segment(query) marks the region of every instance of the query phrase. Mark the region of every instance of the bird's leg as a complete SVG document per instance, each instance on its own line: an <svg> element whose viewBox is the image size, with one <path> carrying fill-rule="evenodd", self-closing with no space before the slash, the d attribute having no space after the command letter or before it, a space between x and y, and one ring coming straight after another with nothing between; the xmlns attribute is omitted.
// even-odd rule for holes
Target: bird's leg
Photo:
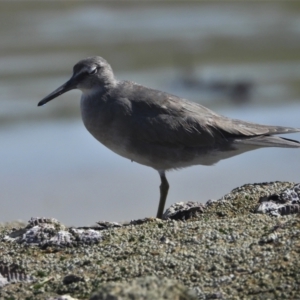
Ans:
<svg viewBox="0 0 300 300"><path fill-rule="evenodd" d="M157 215L156 217L162 219L162 217L164 209L167 196L169 188L169 184L165 175L165 171L159 171L160 176L161 180L160 191L160 199L158 208Z"/></svg>

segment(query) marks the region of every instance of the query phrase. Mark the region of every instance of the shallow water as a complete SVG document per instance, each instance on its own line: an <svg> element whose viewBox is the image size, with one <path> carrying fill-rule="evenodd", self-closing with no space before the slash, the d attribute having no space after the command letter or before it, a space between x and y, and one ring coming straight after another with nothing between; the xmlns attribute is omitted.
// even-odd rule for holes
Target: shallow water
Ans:
<svg viewBox="0 0 300 300"><path fill-rule="evenodd" d="M58 3L0 3L0 16L3 24L0 29L1 44L0 49L0 142L0 199L1 203L0 222L18 219L27 220L32 216L55 217L67 224L84 225L103 219L113 221L127 220L156 214L159 192L159 177L154 170L131 162L112 153L92 138L81 123L78 106L81 92L73 91L41 108L35 107L38 101L69 78L74 64L81 58L96 54L105 57L112 65L117 77L135 81L148 86L170 92L203 104L225 115L260 123L300 127L298 114L300 106L300 44L299 5L278 3L228 4L177 4L127 5L82 4L78 2L62 1ZM204 202L211 198L218 198L235 187L250 182L281 180L299 181L298 164L300 151L287 149L263 149L224 161L213 167L197 166L168 174L170 189L167 206L178 201L196 200ZM230 89L237 82L249 83L249 93L247 97L234 97ZM186 85L186 80L191 78L197 82L195 86ZM300 139L299 135L289 135L290 138ZM219 89L212 88L218 83Z"/></svg>

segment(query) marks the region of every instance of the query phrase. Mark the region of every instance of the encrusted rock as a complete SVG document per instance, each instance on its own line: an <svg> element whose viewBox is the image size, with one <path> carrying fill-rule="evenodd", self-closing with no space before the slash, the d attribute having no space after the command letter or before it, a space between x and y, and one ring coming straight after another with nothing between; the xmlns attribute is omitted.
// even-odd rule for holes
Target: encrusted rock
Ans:
<svg viewBox="0 0 300 300"><path fill-rule="evenodd" d="M285 189L293 189L294 184L287 182L274 182L270 183L248 184L238 188L216 201L209 201L202 212L183 222L170 219L164 220L153 218L138 220L115 227L105 226L100 230L99 226L80 228L67 228L57 221L41 218L33 219L28 226L0 227L0 253L2 263L17 272L38 278L36 283L20 282L16 284L9 284L6 275L0 276L0 284L7 286L0 288L0 299L32 299L43 300L64 295L80 299L88 299L97 289L99 300L111 295L111 299L120 299L120 294L132 291L135 299L164 299L155 293L163 290L163 285L168 291L172 280L174 288L181 284L189 291L196 291L198 299L299 299L299 279L300 219L297 214L283 215L279 218L275 218L269 214L260 214L254 213L260 198L275 195L279 196ZM60 231L69 233L70 246L44 247L42 241L36 239L35 235L49 237L53 241L45 243L56 245L59 239L63 245L64 238L60 235ZM297 204L288 202L285 195L279 203L284 209ZM39 235L33 230L32 236L26 232L35 227L42 228ZM28 244L27 240L38 241L38 244ZM98 233L102 242L96 244ZM144 278L155 277L154 282ZM143 285L137 278L149 283ZM14 264L21 268L13 269ZM16 242L2 242L8 240Z"/></svg>
<svg viewBox="0 0 300 300"><path fill-rule="evenodd" d="M75 282L84 281L84 278L80 276L74 274L70 274L66 276L63 279L63 283L67 285Z"/></svg>
<svg viewBox="0 0 300 300"><path fill-rule="evenodd" d="M19 266L15 264L11 264L11 265L1 262L0 263L0 287L2 287L10 283L23 282L30 283L35 281L36 279L32 276L27 275Z"/></svg>
<svg viewBox="0 0 300 300"><path fill-rule="evenodd" d="M61 296L60 296L52 298L48 298L47 300L77 300L77 298L74 298L68 295L63 295Z"/></svg>
<svg viewBox="0 0 300 300"><path fill-rule="evenodd" d="M55 219L37 218L31 218L28 223L29 223L26 227L17 230L13 230L2 239L5 241L16 242L22 244L30 246L38 246L42 248L46 248L50 246L59 247L64 247L75 246L79 243L86 244L92 244L100 242L102 240L102 236L100 232L93 229L85 229L67 228L62 224Z"/></svg>
<svg viewBox="0 0 300 300"><path fill-rule="evenodd" d="M97 224L99 227L99 228L104 230L105 229L117 228L122 227L122 225L116 222L98 221L100 222L97 222Z"/></svg>
<svg viewBox="0 0 300 300"><path fill-rule="evenodd" d="M149 276L145 277L139 278L133 280L129 282L119 282L103 284L97 293L92 296L89 300L141 300L139 299L148 300L160 299L181 300L190 300L197 299L195 291L189 289L178 282L167 278L159 278L155 276Z"/></svg>
<svg viewBox="0 0 300 300"><path fill-rule="evenodd" d="M274 216L279 216L292 214L300 212L300 182L291 187L270 195L266 196L260 198L258 207L256 208L256 212L261 213L267 213Z"/></svg>
<svg viewBox="0 0 300 300"><path fill-rule="evenodd" d="M189 201L190 202L179 202L172 205L167 209L163 215L163 219L186 220L187 220L194 216L198 213L203 213L205 206L201 203Z"/></svg>

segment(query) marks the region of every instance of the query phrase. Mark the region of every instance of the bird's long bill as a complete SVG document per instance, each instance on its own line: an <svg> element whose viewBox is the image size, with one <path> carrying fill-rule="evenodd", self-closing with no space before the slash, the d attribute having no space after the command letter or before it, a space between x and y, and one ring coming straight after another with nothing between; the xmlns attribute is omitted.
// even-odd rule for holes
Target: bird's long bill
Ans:
<svg viewBox="0 0 300 300"><path fill-rule="evenodd" d="M71 90L76 88L76 80L74 80L74 77L70 77L72 78L69 80L54 91L41 100L38 104L38 106L41 106L45 104L55 98Z"/></svg>

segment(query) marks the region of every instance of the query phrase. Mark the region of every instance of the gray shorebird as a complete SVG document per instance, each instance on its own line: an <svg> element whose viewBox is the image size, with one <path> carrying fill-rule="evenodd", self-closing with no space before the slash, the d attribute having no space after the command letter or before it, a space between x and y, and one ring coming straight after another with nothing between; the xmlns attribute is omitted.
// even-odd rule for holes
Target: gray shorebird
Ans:
<svg viewBox="0 0 300 300"><path fill-rule="evenodd" d="M178 169L194 165L212 165L223 159L229 158L242 153L264 147L300 148L300 142L273 135L300 132L300 129L287 127L261 125L225 117L218 114L201 105L158 90L151 89L129 81L118 81L114 76L112 68L105 59L97 56L87 58L80 61L74 66L72 77L65 83L43 99L37 104L40 106L68 91L78 89L82 91L81 102L81 113L84 125L91 134L100 142L114 152L130 160L153 168L158 171L161 179L159 204L157 214L158 219L162 217L169 187L165 172L172 169Z"/></svg>

